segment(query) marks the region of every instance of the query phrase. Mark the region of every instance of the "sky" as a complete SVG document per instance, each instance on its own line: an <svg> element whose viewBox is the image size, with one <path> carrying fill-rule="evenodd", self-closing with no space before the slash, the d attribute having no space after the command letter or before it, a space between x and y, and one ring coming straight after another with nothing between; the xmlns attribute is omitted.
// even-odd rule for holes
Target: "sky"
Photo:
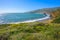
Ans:
<svg viewBox="0 0 60 40"><path fill-rule="evenodd" d="M46 8L59 7L60 7L60 0L0 0L0 13L10 13L14 12L12 13L19 12L17 13L22 12L26 12L39 9Z"/></svg>

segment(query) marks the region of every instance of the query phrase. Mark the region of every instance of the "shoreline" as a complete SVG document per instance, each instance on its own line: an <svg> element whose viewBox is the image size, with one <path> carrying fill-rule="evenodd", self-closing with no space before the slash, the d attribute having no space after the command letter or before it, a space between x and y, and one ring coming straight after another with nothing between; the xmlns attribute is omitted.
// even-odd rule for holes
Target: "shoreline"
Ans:
<svg viewBox="0 0 60 40"><path fill-rule="evenodd" d="M38 19L30 20L21 22L17 22L7 23L8 24L14 24L25 23L34 22L39 21L40 22L41 21L50 19L50 14L45 13L47 14L44 15L48 15L46 17Z"/></svg>
<svg viewBox="0 0 60 40"><path fill-rule="evenodd" d="M46 17L37 19L31 20L29 20L21 22L17 22L5 23L0 23L3 24L14 24L25 23L36 22L43 22L44 20L48 20L52 17L49 16L51 15L46 13L46 15L45 13Z"/></svg>

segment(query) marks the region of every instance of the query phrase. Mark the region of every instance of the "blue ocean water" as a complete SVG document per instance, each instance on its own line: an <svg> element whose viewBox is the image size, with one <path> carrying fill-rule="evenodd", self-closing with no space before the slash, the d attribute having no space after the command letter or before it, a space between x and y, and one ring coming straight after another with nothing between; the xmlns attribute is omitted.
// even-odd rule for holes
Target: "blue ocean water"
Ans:
<svg viewBox="0 0 60 40"><path fill-rule="evenodd" d="M29 20L39 19L45 17L46 15L42 13L7 13L5 14L0 14L0 23L6 23L17 22L21 22Z"/></svg>

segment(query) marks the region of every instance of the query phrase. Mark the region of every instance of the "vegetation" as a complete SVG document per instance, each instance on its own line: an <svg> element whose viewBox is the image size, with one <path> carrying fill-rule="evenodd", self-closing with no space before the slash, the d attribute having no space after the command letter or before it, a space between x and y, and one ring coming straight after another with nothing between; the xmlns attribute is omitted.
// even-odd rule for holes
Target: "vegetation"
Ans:
<svg viewBox="0 0 60 40"><path fill-rule="evenodd" d="M60 23L60 17L58 17L54 19L53 22L54 23Z"/></svg>
<svg viewBox="0 0 60 40"><path fill-rule="evenodd" d="M58 9L52 12L50 13L52 13L52 17L54 18L51 19L54 19L52 23L45 23L47 24L38 22L27 23L13 24L1 24L0 27L0 40L60 40L60 10ZM53 15L54 15L55 16L53 16Z"/></svg>
<svg viewBox="0 0 60 40"><path fill-rule="evenodd" d="M52 15L54 17L53 23L60 23L60 9L58 9L52 12L52 14L54 14ZM54 15L54 16L53 15Z"/></svg>
<svg viewBox="0 0 60 40"><path fill-rule="evenodd" d="M0 26L2 26L0 30L0 40L60 40L60 24L56 24L52 23L51 24L47 24L36 22L32 23L28 23L14 24L7 24L7 26L1 25Z"/></svg>

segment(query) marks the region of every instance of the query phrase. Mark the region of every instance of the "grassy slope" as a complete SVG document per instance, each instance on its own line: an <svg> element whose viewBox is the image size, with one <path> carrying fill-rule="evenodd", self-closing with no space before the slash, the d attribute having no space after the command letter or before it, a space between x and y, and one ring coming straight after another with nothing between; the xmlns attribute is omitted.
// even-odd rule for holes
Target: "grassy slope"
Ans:
<svg viewBox="0 0 60 40"><path fill-rule="evenodd" d="M52 40L56 39L57 40L57 35L59 40L60 38L59 39L60 33L60 24L45 24L37 22L33 22L35 23L24 23L18 24L14 24L0 25L1 26L2 26L0 30L0 40L2 39L6 40L4 39L13 40L42 40L40 39L45 40L47 39L48 40Z"/></svg>

